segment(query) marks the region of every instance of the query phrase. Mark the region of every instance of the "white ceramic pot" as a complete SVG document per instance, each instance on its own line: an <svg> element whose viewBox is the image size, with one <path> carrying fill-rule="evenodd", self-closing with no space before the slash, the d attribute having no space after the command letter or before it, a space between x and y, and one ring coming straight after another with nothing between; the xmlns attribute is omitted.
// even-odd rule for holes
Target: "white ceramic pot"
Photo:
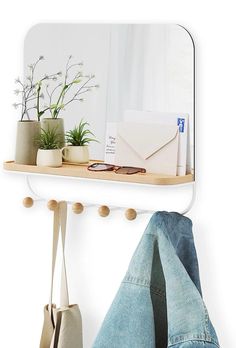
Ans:
<svg viewBox="0 0 236 348"><path fill-rule="evenodd" d="M49 129L55 129L55 131L58 137L60 149L61 148L65 146L65 139L64 132L65 134L64 125L64 120L61 118L43 118L41 121L41 128L45 130L46 131Z"/></svg>
<svg viewBox="0 0 236 348"><path fill-rule="evenodd" d="M62 156L64 160L64 161L69 162L77 163L79 164L88 163L89 161L89 153L88 146L67 146L62 149Z"/></svg>
<svg viewBox="0 0 236 348"><path fill-rule="evenodd" d="M62 153L61 149L55 149L49 150L39 149L37 155L37 165L39 166L58 167L62 166Z"/></svg>
<svg viewBox="0 0 236 348"><path fill-rule="evenodd" d="M17 132L16 145L15 158L15 162L19 164L31 165L35 165L36 163L36 159L38 147L37 142L38 139L40 134L40 122L36 121L24 120L26 121L19 121L17 124Z"/></svg>

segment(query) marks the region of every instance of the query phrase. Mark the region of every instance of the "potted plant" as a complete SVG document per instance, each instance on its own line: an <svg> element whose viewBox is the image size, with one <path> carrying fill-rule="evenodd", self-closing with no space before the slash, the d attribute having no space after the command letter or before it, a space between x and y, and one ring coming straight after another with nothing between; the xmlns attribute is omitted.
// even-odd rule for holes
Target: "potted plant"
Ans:
<svg viewBox="0 0 236 348"><path fill-rule="evenodd" d="M15 81L17 87L14 92L18 96L20 96L20 101L13 104L16 109L21 109L21 117L17 124L16 148L15 155L15 163L32 165L36 164L36 159L38 147L37 143L35 143L35 138L37 138L41 132L40 119L45 112L50 109L47 107L41 110L40 101L45 97L41 91L41 87L44 80L55 80L59 74L59 73L48 76L44 76L41 80L35 82L35 72L38 65L45 57L41 56L32 64L28 65L29 73L23 82L19 77ZM32 114L37 119L31 119Z"/></svg>
<svg viewBox="0 0 236 348"><path fill-rule="evenodd" d="M60 148L60 138L58 135L57 129L49 128L46 131L44 128L36 141L38 144L39 148L37 154L37 165L39 166L43 166L58 167L62 166L62 151Z"/></svg>
<svg viewBox="0 0 236 348"><path fill-rule="evenodd" d="M66 132L66 141L68 146L65 147L62 152L63 157L65 161L70 162L76 163L80 164L89 162L89 152L88 147L89 143L93 141L98 141L94 138L94 134L86 127L90 124L81 120L78 126L75 126L75 128Z"/></svg>
<svg viewBox="0 0 236 348"><path fill-rule="evenodd" d="M71 62L72 56L69 56L66 65L64 74L62 77L62 81L57 84L54 88L49 88L50 86L46 84L46 93L48 97L48 110L50 111L51 117L44 117L41 122L42 129L48 129L48 127L56 128L61 137L60 144L62 148L65 144L64 133L64 120L59 117L61 111L65 110L68 105L74 102L83 102L84 100L83 96L94 88L98 88L99 86L91 83L95 76L96 75L83 75L83 72L81 70L82 62L74 63Z"/></svg>

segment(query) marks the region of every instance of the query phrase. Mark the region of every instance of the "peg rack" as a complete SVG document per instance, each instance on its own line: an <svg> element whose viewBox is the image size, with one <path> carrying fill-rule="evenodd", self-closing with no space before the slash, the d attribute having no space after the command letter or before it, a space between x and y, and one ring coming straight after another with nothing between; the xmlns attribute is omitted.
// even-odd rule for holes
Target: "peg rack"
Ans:
<svg viewBox="0 0 236 348"><path fill-rule="evenodd" d="M76 214L82 214L85 208L83 204L79 202L73 202L75 203L67 202L72 204L72 211ZM125 208L125 215L126 219L130 221L135 220L137 216L137 212L135 209L131 208L127 208L126 210ZM102 217L106 217L110 214L111 210L108 206L104 205L100 205L98 209L98 214ZM34 204L35 200L31 197L25 197L22 202L24 207L27 208L31 208ZM58 202L56 200L52 199L47 202L47 207L50 211L54 211L57 207L58 206Z"/></svg>
<svg viewBox="0 0 236 348"><path fill-rule="evenodd" d="M63 163L63 166L58 168L48 167L42 167L34 165L27 165L17 164L13 161L4 162L4 169L10 172L22 174L26 176L27 184L35 200L31 197L24 197L23 204L27 209L33 206L35 201L42 200L40 201L45 201L45 197L44 199L34 192L29 181L30 176L34 175L48 177L52 176L74 178L87 181L88 180L98 181L102 180L120 183L140 184L153 186L183 186L187 185L191 187L192 194L190 202L184 210L179 212L181 214L185 214L189 212L195 200L195 179L194 174L188 174L184 176L171 176L148 173L140 173L131 175L119 174L110 171L108 172L96 172L88 171L87 168L88 164L84 165L78 165ZM98 206L98 214L102 217L107 217L111 212L111 210L120 209L125 209L125 218L131 221L136 219L137 215L149 213L150 214L155 211L137 209L139 210L124 206L120 207L109 207L105 205L89 204L84 205L80 202L66 202L72 205L72 211L76 214L80 214L84 212L85 207L94 206ZM54 210L57 205L57 200L51 200L47 202L49 210ZM90 160L90 164L95 162Z"/></svg>

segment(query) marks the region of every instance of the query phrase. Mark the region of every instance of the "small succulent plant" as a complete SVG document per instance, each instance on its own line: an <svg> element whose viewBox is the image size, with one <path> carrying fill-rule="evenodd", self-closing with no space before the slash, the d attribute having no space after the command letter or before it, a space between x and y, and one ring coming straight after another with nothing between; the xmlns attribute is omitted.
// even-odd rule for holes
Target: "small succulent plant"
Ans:
<svg viewBox="0 0 236 348"><path fill-rule="evenodd" d="M48 150L59 149L61 144L60 140L61 140L56 128L56 127L54 128L48 128L47 130L43 129L41 129L41 133L38 139L36 139L36 142L40 149Z"/></svg>
<svg viewBox="0 0 236 348"><path fill-rule="evenodd" d="M96 136L87 128L89 125L89 123L82 120L81 120L78 126L75 126L74 129L68 131L65 135L67 144L73 146L83 146L87 145L91 142L93 141L98 142L94 137Z"/></svg>

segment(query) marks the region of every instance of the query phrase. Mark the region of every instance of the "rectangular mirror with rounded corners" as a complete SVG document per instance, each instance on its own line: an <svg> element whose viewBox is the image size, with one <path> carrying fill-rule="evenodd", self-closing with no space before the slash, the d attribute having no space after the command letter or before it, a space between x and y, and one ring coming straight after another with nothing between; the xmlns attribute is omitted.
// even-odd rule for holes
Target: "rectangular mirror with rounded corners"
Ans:
<svg viewBox="0 0 236 348"><path fill-rule="evenodd" d="M96 137L97 142L92 141L89 146L90 150L90 158L98 160L111 160L116 157L119 164L131 165L143 163L135 161L135 156L140 155L144 161L148 159L151 173L153 168L152 155L172 141L173 122L177 122L179 134L179 144L173 146L178 146L179 156L177 166L184 163L185 168L176 171L176 175L182 175L194 173L194 132L195 104L194 71L195 67L194 50L194 43L188 31L180 25L167 24L96 24L58 23L44 23L33 26L26 35L24 47L24 72L26 77L32 73L32 65L41 57L34 71L36 81L42 80L39 104L43 117L63 117L66 131L70 130L82 120L88 122L90 129ZM119 129L123 142L114 158L114 124L115 130ZM174 160L170 149L165 158L159 159L162 163ZM38 102L36 97L35 103L29 112L34 113ZM166 174L170 174L172 169L163 165ZM129 152L129 145L133 149L136 155ZM187 129L186 140L183 134ZM127 161L123 160L126 155Z"/></svg>

